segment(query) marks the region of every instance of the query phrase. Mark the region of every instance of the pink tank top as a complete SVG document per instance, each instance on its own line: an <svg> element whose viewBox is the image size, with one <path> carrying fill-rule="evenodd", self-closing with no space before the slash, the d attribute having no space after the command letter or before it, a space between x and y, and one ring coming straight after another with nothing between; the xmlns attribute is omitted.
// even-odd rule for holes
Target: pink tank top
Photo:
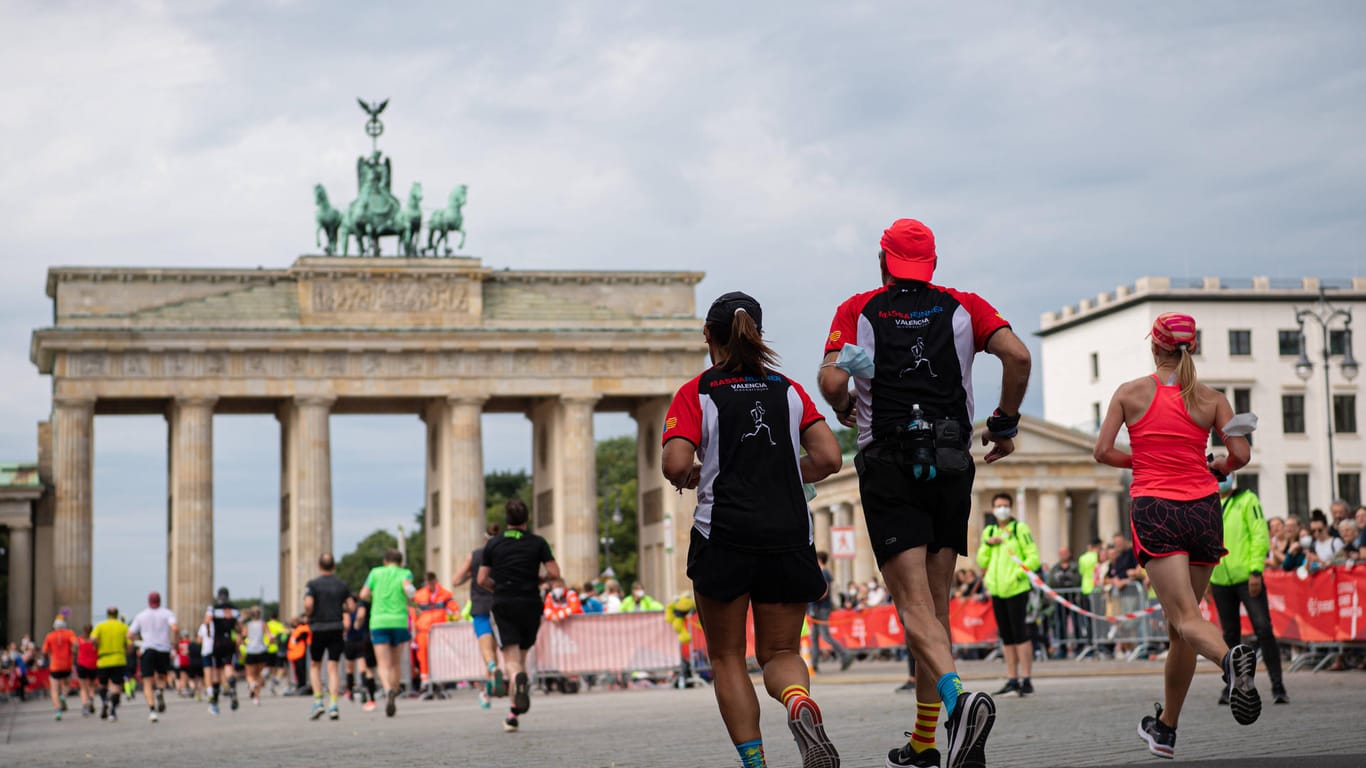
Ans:
<svg viewBox="0 0 1366 768"><path fill-rule="evenodd" d="M1217 493L1217 481L1208 468L1206 457L1209 432L1196 424L1187 411L1178 385L1164 385L1154 374L1157 390L1147 412L1129 428L1133 475L1130 494L1134 498L1146 496L1181 501L1196 499Z"/></svg>

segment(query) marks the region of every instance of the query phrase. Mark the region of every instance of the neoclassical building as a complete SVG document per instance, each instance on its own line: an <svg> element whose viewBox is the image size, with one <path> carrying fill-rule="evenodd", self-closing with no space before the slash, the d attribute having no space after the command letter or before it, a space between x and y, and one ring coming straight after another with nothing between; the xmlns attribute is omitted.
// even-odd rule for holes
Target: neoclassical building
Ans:
<svg viewBox="0 0 1366 768"><path fill-rule="evenodd" d="M278 418L281 449L278 528L260 533L278 539L280 599L286 616L300 608L302 585L316 573L316 559L333 546L329 417L335 413L409 413L427 423L427 564L445 578L482 539L484 500L481 413L523 412L533 423L534 524L552 542L567 579L584 581L598 572L597 491L595 484L593 413L628 411L638 422L641 572L653 590L668 594L682 577L688 524L674 524L680 513L690 520L692 497L672 493L658 471L658 445L669 400L678 384L698 372L707 359L693 300L700 272L495 271L473 258L366 258L302 257L286 269L157 269L53 268L47 278L55 322L33 333L31 360L52 381L50 518L30 516L34 586L18 617L70 607L75 626L89 619L92 585L92 452L95 418L104 414L164 414L168 428L166 603L181 616L197 615L214 592L212 423L216 414L265 413Z"/></svg>

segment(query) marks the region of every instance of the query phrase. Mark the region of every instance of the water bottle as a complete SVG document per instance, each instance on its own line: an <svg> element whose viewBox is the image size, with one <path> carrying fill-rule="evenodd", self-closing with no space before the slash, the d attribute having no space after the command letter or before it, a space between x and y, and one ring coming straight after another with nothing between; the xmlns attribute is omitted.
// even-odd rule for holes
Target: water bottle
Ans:
<svg viewBox="0 0 1366 768"><path fill-rule="evenodd" d="M918 480L933 480L937 473L933 431L932 427L925 417L919 403L913 406L911 422L907 425L908 442L910 446L913 476Z"/></svg>

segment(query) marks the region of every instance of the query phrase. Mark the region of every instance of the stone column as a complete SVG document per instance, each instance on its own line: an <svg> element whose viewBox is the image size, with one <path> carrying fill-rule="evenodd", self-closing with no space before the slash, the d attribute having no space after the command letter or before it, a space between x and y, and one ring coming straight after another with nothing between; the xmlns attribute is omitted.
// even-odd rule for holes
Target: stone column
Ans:
<svg viewBox="0 0 1366 768"><path fill-rule="evenodd" d="M53 591L57 608L70 607L72 624L79 627L91 619L92 578L91 559L93 541L92 476L92 456L94 399L56 398L53 404L53 417L55 505L53 527Z"/></svg>
<svg viewBox="0 0 1366 768"><path fill-rule="evenodd" d="M47 626L34 628L33 597L33 527L28 521L10 521L8 525L8 625L10 638L17 638L27 632L38 642ZM24 507L28 509L28 502L23 502Z"/></svg>
<svg viewBox="0 0 1366 768"><path fill-rule="evenodd" d="M560 513L557 517L561 550L555 553L567 582L581 584L597 575L599 569L598 542L598 513L593 415L598 396L566 396L561 399L563 433L560 441L563 451L559 458L561 469L556 504Z"/></svg>
<svg viewBox="0 0 1366 768"><path fill-rule="evenodd" d="M1063 493L1055 490L1040 490L1038 496L1038 514L1039 526L1035 533L1041 561L1050 565L1056 562L1063 535Z"/></svg>
<svg viewBox="0 0 1366 768"><path fill-rule="evenodd" d="M453 397L432 402L427 409L429 466L427 501L427 569L435 572L443 583L447 583L466 556L483 541L485 503L482 456L482 409L488 397L479 395Z"/></svg>
<svg viewBox="0 0 1366 768"><path fill-rule="evenodd" d="M833 510L830 506L811 507L813 539L815 550L829 553L832 547L831 530L833 522Z"/></svg>
<svg viewBox="0 0 1366 768"><path fill-rule="evenodd" d="M841 558L837 559L832 557L832 574L840 590L844 589L853 577L853 560ZM852 506L848 504L834 504L830 506L832 521L832 526L852 526ZM860 538L857 528L855 534L855 543L856 551L872 546L866 537Z"/></svg>
<svg viewBox="0 0 1366 768"><path fill-rule="evenodd" d="M661 462L662 455L661 442L664 423L671 400L667 396L641 400L631 413L637 424L637 473L638 491L637 504L638 574L648 593L663 601L666 596L675 596L690 587L686 572L686 559L689 539L696 503L695 491L687 490L679 494L663 476Z"/></svg>
<svg viewBox="0 0 1366 768"><path fill-rule="evenodd" d="M1128 536L1128 531L1121 528L1120 515L1120 500L1118 492L1102 490L1097 493L1098 524L1099 536L1104 540L1108 542L1113 535L1121 532Z"/></svg>
<svg viewBox="0 0 1366 768"><path fill-rule="evenodd" d="M280 601L282 616L296 615L301 609L303 585L317 574L317 560L322 553L332 551L332 515L329 418L333 399L325 397L301 397L289 402L281 412L283 458L282 493Z"/></svg>
<svg viewBox="0 0 1366 768"><path fill-rule="evenodd" d="M169 425L168 470L168 571L165 603L176 615L181 627L195 627L199 623L194 620L212 601L214 588L213 509L213 452L212 423L215 400L210 398L179 398L172 403L167 414Z"/></svg>

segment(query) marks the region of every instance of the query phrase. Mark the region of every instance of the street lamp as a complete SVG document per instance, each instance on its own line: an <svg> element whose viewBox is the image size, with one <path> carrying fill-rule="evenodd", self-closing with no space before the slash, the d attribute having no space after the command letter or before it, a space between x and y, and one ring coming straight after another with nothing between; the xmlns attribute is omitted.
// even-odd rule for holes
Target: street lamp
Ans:
<svg viewBox="0 0 1366 768"><path fill-rule="evenodd" d="M604 526L605 530L599 540L603 550L603 561L604 565L603 574L610 577L616 575L610 563L610 548L616 539L610 535L610 528ZM621 490L619 486L613 493L613 511L610 517L611 522L615 525L620 525L622 518L620 503L620 496Z"/></svg>
<svg viewBox="0 0 1366 768"><path fill-rule="evenodd" d="M1333 406L1330 379L1330 327L1335 320L1341 318L1344 344L1343 357L1340 366L1343 377L1349 382L1354 380L1359 370L1359 366L1352 353L1351 327L1352 309L1342 309L1329 304L1321 287L1318 305L1311 308L1295 310L1300 334L1300 351L1295 366L1296 375L1307 383L1313 374L1314 364L1307 354L1307 346L1305 334L1305 320L1312 320L1319 324L1322 337L1323 374L1329 463L1328 469L1329 501L1337 496L1333 432Z"/></svg>

